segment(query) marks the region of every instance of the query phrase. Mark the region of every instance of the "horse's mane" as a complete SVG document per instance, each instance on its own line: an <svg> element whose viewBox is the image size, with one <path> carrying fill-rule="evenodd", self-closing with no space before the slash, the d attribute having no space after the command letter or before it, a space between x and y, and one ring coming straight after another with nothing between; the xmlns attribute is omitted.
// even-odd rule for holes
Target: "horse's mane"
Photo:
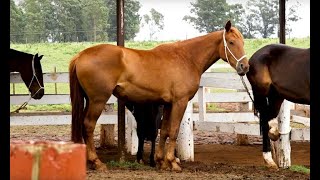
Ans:
<svg viewBox="0 0 320 180"><path fill-rule="evenodd" d="M20 51L10 48L9 53L9 57L14 58L15 57L19 57L28 55L33 56L33 54L28 53Z"/></svg>

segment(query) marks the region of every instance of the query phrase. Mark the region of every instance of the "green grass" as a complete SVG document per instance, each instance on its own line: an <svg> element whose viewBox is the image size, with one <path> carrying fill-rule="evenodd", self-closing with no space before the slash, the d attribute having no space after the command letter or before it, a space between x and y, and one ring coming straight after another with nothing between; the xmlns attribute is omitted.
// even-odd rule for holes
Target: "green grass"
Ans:
<svg viewBox="0 0 320 180"><path fill-rule="evenodd" d="M140 169L151 169L151 167L139 164L140 163L134 162L129 162L127 161L123 162L111 161L107 163L108 166L112 168L122 168L135 170Z"/></svg>
<svg viewBox="0 0 320 180"><path fill-rule="evenodd" d="M293 165L289 167L289 170L297 172L305 173L306 174L310 174L310 169L304 166L298 165Z"/></svg>

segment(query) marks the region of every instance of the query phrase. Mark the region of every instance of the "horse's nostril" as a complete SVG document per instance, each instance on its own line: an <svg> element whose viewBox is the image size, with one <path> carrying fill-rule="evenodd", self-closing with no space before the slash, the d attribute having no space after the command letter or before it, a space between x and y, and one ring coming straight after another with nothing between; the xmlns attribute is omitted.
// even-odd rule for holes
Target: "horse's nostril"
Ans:
<svg viewBox="0 0 320 180"><path fill-rule="evenodd" d="M240 65L241 70L242 69L244 69L244 66L242 62Z"/></svg>

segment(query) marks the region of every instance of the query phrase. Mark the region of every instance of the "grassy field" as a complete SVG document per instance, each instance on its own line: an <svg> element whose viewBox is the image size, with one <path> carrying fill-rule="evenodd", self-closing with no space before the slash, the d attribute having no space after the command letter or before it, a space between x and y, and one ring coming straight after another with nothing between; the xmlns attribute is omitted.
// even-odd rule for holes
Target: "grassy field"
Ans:
<svg viewBox="0 0 320 180"><path fill-rule="evenodd" d="M38 53L44 56L41 62L44 73L49 73L54 72L54 68L58 72L68 72L68 68L69 62L72 57L79 52L84 49L104 42L85 42L81 43L46 43L24 44L10 44L10 47L15 49L33 54ZM255 51L268 44L275 43L279 43L279 38L267 39L245 39L245 51L249 59ZM47 83L49 84L45 84L45 94L69 94L69 88L68 84L64 83L57 83L56 85ZM162 43L167 43L172 41L163 42L149 41L143 42L125 42L125 46L130 48L141 49L148 50L146 49L151 49ZM306 48L310 47L310 38L297 38L293 39L287 39L285 44L296 47ZM11 94L13 94L13 90L17 94L28 94L28 90L24 84L11 84ZM230 68L215 70L215 72L234 72L234 70ZM35 106L35 109L47 109L53 107L43 106ZM220 59L217 63L224 64L222 63L226 63ZM116 44L116 42L106 42L112 44ZM55 92L55 86L57 86L57 92ZM11 106L13 109L17 106ZM53 108L59 108L58 106ZM64 109L67 107L61 107Z"/></svg>

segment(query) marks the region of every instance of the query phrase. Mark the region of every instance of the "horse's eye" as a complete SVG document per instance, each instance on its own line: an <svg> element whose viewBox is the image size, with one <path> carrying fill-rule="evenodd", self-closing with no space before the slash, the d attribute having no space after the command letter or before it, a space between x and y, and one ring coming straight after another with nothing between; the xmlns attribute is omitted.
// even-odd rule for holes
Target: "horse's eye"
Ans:
<svg viewBox="0 0 320 180"><path fill-rule="evenodd" d="M235 44L231 41L230 44L231 45Z"/></svg>

